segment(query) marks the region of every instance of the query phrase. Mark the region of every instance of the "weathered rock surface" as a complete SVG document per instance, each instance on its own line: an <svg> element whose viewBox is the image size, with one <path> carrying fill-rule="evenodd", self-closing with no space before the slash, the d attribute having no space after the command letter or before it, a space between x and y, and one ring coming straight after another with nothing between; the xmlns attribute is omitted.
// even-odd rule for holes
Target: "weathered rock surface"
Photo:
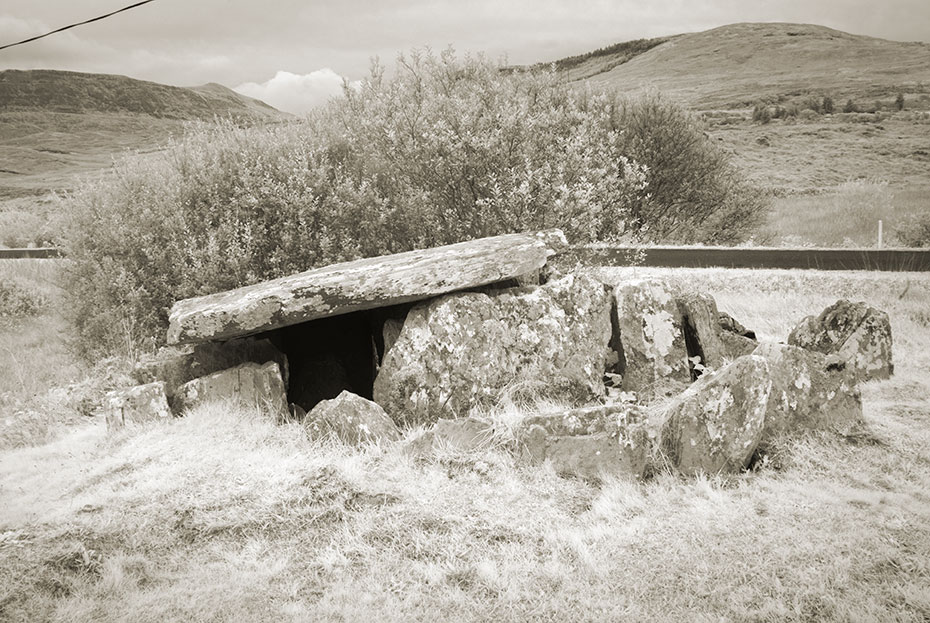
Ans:
<svg viewBox="0 0 930 623"><path fill-rule="evenodd" d="M718 311L718 323L721 330L754 340L756 340L756 335L754 331L748 329L726 312Z"/></svg>
<svg viewBox="0 0 930 623"><path fill-rule="evenodd" d="M717 306L715 300L709 295L696 293L678 295L677 299L682 318L682 326L689 357L700 356L701 364L708 368L718 369L723 365L725 359L730 359L727 347L721 337L722 331L719 324Z"/></svg>
<svg viewBox="0 0 930 623"><path fill-rule="evenodd" d="M855 373L847 369L844 363L835 357L785 344L766 343L757 347L753 354L766 358L773 386L766 410L763 443L787 432L806 430L834 430L846 435L863 422L861 394L856 384Z"/></svg>
<svg viewBox="0 0 930 623"><path fill-rule="evenodd" d="M740 358L713 374L704 375L668 406L661 434L661 447L673 465L686 474L728 472L735 472L745 468L762 437L772 382L769 376L769 367L764 357L749 355Z"/></svg>
<svg viewBox="0 0 930 623"><path fill-rule="evenodd" d="M283 380L277 363L269 362L265 364L247 363L198 378L178 387L175 395L177 405L180 410L188 410L196 406L209 402L231 402L241 407L250 408L259 408L277 421L284 421L289 415L288 404Z"/></svg>
<svg viewBox="0 0 930 623"><path fill-rule="evenodd" d="M127 424L169 419L172 415L167 402L164 383L154 382L129 388L108 392L105 397L103 407L108 430L115 430L123 427Z"/></svg>
<svg viewBox="0 0 930 623"><path fill-rule="evenodd" d="M649 445L645 414L636 406L619 404L574 409L564 413L529 417L522 422L515 434L521 456L532 464L550 461L558 474L596 480L606 475L642 478L648 465Z"/></svg>
<svg viewBox="0 0 930 623"><path fill-rule="evenodd" d="M178 301L170 310L168 337L169 344L225 339L248 335L328 316L427 299L459 290L503 281L532 273L545 265L548 257L566 244L564 236L557 229L536 235L512 234L470 241L447 246L337 264L229 291Z"/></svg>
<svg viewBox="0 0 930 623"><path fill-rule="evenodd" d="M446 296L417 306L409 312L399 336L385 356L374 384L374 398L396 422L433 422L442 417L464 417L473 406L496 402L503 390L515 387L580 404L604 395L603 374L616 355L609 347L611 336L611 296L608 287L587 276L570 275L538 287L508 289L492 293L465 293Z"/></svg>
<svg viewBox="0 0 930 623"><path fill-rule="evenodd" d="M622 390L635 392L640 399L647 401L654 397L676 393L691 380L685 341L681 323L681 315L675 298L666 283L656 280L638 280L617 284L615 291L618 329L625 363L621 372L623 376Z"/></svg>
<svg viewBox="0 0 930 623"><path fill-rule="evenodd" d="M132 376L140 383L164 381L166 394L171 402L177 388L191 380L245 363L250 362L262 364L271 361L278 363L285 386L288 381L288 361L286 355L281 352L267 339L244 338L220 342L208 342L191 346L162 348L155 357L141 362L133 369Z"/></svg>
<svg viewBox="0 0 930 623"><path fill-rule="evenodd" d="M791 332L788 338L789 344L827 354L835 354L855 371L859 380L885 379L890 377L893 372L891 325L887 313L869 306L864 303L841 300L825 309L818 317L810 316L801 321Z"/></svg>
<svg viewBox="0 0 930 623"><path fill-rule="evenodd" d="M400 434L395 424L378 404L350 392L344 391L335 398L319 402L306 416L303 422L304 428L311 439L319 439L332 435L348 445L358 446L367 443L377 443L398 440Z"/></svg>
<svg viewBox="0 0 930 623"><path fill-rule="evenodd" d="M473 452L486 449L494 444L494 435L492 427L485 421L470 417L454 419L440 419L428 430L410 442L406 449L408 453L421 458L433 453L438 449L449 450L460 452Z"/></svg>

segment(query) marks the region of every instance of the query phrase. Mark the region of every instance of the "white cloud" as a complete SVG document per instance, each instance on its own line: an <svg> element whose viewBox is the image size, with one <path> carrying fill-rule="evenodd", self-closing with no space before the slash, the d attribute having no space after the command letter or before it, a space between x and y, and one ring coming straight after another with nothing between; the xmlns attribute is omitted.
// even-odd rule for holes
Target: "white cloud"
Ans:
<svg viewBox="0 0 930 623"><path fill-rule="evenodd" d="M281 110L296 114L303 114L311 109L324 103L330 98L341 95L344 78L329 68L324 68L310 73L301 75L279 70L272 79L260 84L252 82L239 85L234 89L247 96L259 99Z"/></svg>

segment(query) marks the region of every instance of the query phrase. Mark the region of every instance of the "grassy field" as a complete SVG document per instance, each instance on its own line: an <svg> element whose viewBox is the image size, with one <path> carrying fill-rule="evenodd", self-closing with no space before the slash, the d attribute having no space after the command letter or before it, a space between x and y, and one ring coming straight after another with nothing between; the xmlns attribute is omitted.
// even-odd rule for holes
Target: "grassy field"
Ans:
<svg viewBox="0 0 930 623"><path fill-rule="evenodd" d="M393 446L359 451L307 442L296 426L273 427L254 415L211 405L164 426L139 427L108 438L98 420L75 426L52 443L0 452L0 619L71 621L413 620L926 621L930 616L930 370L930 279L925 275L783 271L670 270L637 268L598 271L607 281L653 275L714 294L722 307L768 340L783 339L793 323L842 297L866 300L890 312L895 338L895 378L864 386L864 407L871 434L859 439L807 436L779 448L758 470L732 477L681 478L665 472L642 484L611 480L600 485L557 477L549 468L523 468L500 447L469 454L449 452L420 463ZM490 414L499 421L514 414Z"/></svg>

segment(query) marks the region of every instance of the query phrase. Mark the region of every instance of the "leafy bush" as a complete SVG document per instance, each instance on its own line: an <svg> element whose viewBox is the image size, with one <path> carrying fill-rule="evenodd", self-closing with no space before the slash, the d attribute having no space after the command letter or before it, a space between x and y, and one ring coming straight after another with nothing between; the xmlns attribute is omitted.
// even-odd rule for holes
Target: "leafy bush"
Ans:
<svg viewBox="0 0 930 623"><path fill-rule="evenodd" d="M824 96L821 105L821 109L824 114L834 114L834 103L831 97L827 96Z"/></svg>
<svg viewBox="0 0 930 623"><path fill-rule="evenodd" d="M0 280L0 322L35 315L47 304L47 300L40 294L31 291L14 281L5 278Z"/></svg>
<svg viewBox="0 0 930 623"><path fill-rule="evenodd" d="M727 161L688 114L654 96L630 103L619 96L570 86L553 70L508 73L480 58L456 59L449 53L401 58L391 79L377 64L359 89L346 88L344 97L303 121L271 127L242 128L229 123L195 129L162 154L118 162L110 179L87 184L73 195L73 220L65 244L73 261L68 286L71 312L82 353L93 356L163 340L169 307L178 299L227 289L338 261L439 245L495 234L560 227L574 244L634 237L684 241L740 239L763 207L760 196L745 187Z"/></svg>
<svg viewBox="0 0 930 623"><path fill-rule="evenodd" d="M930 214L922 214L920 215L912 215L899 224L895 231L895 236L900 244L907 247L930 247Z"/></svg>
<svg viewBox="0 0 930 623"><path fill-rule="evenodd" d="M770 122L773 117L769 108L766 104L759 103L754 106L752 114L752 121L759 123L766 124Z"/></svg>
<svg viewBox="0 0 930 623"><path fill-rule="evenodd" d="M843 109L843 113L854 113L859 111L852 99L848 99Z"/></svg>

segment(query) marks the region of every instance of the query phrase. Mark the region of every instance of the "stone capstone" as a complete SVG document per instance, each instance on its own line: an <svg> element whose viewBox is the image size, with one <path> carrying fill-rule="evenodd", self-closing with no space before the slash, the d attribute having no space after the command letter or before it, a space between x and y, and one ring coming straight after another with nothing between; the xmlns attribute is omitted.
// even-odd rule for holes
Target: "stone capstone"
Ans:
<svg viewBox="0 0 930 623"><path fill-rule="evenodd" d="M801 321L791 332L788 338L789 344L826 354L835 354L852 369L860 380L887 379L893 373L891 325L887 314L864 303L841 300L825 309L818 317L810 316Z"/></svg>
<svg viewBox="0 0 930 623"><path fill-rule="evenodd" d="M470 241L446 246L336 264L224 292L178 301L169 312L168 344L173 344L226 339L250 335L320 318L428 299L455 291L504 281L533 273L544 266L550 256L567 245L563 234L556 229L536 234L511 234Z"/></svg>
<svg viewBox="0 0 930 623"><path fill-rule="evenodd" d="M160 382L155 382L133 387L108 392L104 399L103 408L108 430L112 431L122 428L129 423L139 423L169 419L172 415L167 402L164 383Z"/></svg>
<svg viewBox="0 0 930 623"><path fill-rule="evenodd" d="M820 353L785 344L766 343L759 346L753 353L765 358L769 366L769 374L773 385L766 412L763 436L763 443L785 433L803 430L833 430L846 435L863 423L861 393L856 385L855 372L847 369L844 363L835 356L827 356Z"/></svg>
<svg viewBox="0 0 930 623"><path fill-rule="evenodd" d="M604 395L603 374L617 356L609 346L611 338L611 295L607 286L585 275L569 275L541 286L500 290L492 293L465 293L450 295L411 308L393 346L387 351L374 383L374 398L398 423L430 423L441 418L465 417L473 407L494 404L504 391L525 391L582 405Z"/></svg>
<svg viewBox="0 0 930 623"><path fill-rule="evenodd" d="M178 408L184 411L208 402L231 402L242 408L257 408L276 421L284 421L288 418L289 412L285 386L277 363L269 362L264 364L247 363L198 378L178 387L175 395Z"/></svg>
<svg viewBox="0 0 930 623"><path fill-rule="evenodd" d="M623 391L634 392L643 402L655 397L676 393L691 380L686 346L680 312L675 298L665 282L650 279L624 282L617 285L615 289L617 327L624 360L621 371Z"/></svg>
<svg viewBox="0 0 930 623"><path fill-rule="evenodd" d="M761 356L750 355L739 358L715 373L704 375L666 407L661 434L661 447L671 463L683 473L691 475L698 473L736 472L746 467L762 436L768 402L772 387L767 360Z"/></svg>
<svg viewBox="0 0 930 623"><path fill-rule="evenodd" d="M376 443L398 440L400 434L395 424L378 404L344 390L336 398L319 402L305 417L303 421L304 428L311 439L334 437L349 445L358 446L368 443Z"/></svg>
<svg viewBox="0 0 930 623"><path fill-rule="evenodd" d="M642 478L648 465L650 446L645 414L639 407L627 404L618 404L574 409L558 414L531 416L522 421L515 433L520 456L528 462L537 464L549 461L558 474L596 480L608 475L612 476Z"/></svg>

